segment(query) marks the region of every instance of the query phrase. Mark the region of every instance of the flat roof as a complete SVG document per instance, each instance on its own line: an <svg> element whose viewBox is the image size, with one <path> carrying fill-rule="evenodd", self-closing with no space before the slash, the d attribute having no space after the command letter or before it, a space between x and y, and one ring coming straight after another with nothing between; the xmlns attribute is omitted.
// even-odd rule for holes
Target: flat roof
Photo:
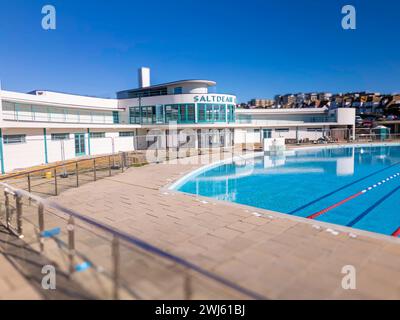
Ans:
<svg viewBox="0 0 400 320"><path fill-rule="evenodd" d="M128 92L137 92L145 90L150 90L173 86L181 85L189 83L196 83L203 84L209 86L215 86L216 82L208 80L194 79L190 79L186 80L182 80L171 82L159 84L141 88L129 89L120 91L117 93Z"/></svg>

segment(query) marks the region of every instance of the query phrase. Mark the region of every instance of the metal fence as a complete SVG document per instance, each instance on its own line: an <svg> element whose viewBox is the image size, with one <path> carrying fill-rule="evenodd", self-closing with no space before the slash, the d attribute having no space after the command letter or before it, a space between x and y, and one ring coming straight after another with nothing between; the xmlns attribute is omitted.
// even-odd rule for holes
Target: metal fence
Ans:
<svg viewBox="0 0 400 320"><path fill-rule="evenodd" d="M29 244L31 249L41 253L53 262L58 271L66 274L94 297L102 299L266 299L264 297L240 286L218 275L203 269L194 264L132 236L116 230L95 220L52 202L0 182L0 221L9 231Z"/></svg>

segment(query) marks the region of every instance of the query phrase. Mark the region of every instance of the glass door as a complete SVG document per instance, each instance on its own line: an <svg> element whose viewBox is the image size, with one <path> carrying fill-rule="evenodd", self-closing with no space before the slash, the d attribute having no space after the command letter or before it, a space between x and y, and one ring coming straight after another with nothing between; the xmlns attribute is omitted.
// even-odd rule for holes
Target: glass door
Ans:
<svg viewBox="0 0 400 320"><path fill-rule="evenodd" d="M272 130L270 129L263 129L263 139L270 139L272 136Z"/></svg>
<svg viewBox="0 0 400 320"><path fill-rule="evenodd" d="M75 133L75 152L76 156L81 156L86 155L85 140L85 134L81 133L77 133L76 135Z"/></svg>

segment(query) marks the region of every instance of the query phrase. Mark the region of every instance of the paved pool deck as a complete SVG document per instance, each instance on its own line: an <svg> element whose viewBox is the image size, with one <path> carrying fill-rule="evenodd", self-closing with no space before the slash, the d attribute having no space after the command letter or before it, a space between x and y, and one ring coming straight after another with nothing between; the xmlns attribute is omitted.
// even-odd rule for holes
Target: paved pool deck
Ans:
<svg viewBox="0 0 400 320"><path fill-rule="evenodd" d="M71 189L52 199L61 204L155 245L234 282L271 299L400 299L400 240L376 234L289 216L274 212L170 191L166 189L170 184L203 165L206 155L166 164L154 164L138 168L131 168L122 174L87 184L77 189ZM342 268L348 265L355 266L357 273L357 290L343 290L342 285ZM228 152L224 157L231 157Z"/></svg>
<svg viewBox="0 0 400 320"><path fill-rule="evenodd" d="M24 275L22 275L12 262L9 260L2 250L0 250L0 271L1 269L0 278L0 300L37 300L42 299L41 295L37 291L29 282Z"/></svg>

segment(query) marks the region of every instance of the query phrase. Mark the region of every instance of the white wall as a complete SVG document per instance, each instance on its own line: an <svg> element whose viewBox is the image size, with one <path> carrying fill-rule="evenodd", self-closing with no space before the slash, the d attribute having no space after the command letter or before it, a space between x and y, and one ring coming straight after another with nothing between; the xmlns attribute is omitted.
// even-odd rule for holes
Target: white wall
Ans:
<svg viewBox="0 0 400 320"><path fill-rule="evenodd" d="M353 108L339 108L335 110L335 111L337 115L337 120L338 124L345 125L350 125L355 126L355 122L356 110Z"/></svg>
<svg viewBox="0 0 400 320"><path fill-rule="evenodd" d="M47 130L46 134L47 140L48 159L49 163L60 161L64 159L67 160L75 158L75 147L74 132L84 132L84 129L71 131L69 130L55 129ZM60 141L53 141L50 135L56 133L69 133L69 139Z"/></svg>
<svg viewBox="0 0 400 320"><path fill-rule="evenodd" d="M45 163L45 149L43 135L43 129L29 129L25 130L7 129L3 129L3 135L27 134L25 143L17 144L3 144L4 164L6 173L13 170L24 168Z"/></svg>
<svg viewBox="0 0 400 320"><path fill-rule="evenodd" d="M262 143L263 130L257 131L253 129L235 129L235 144L246 143ZM296 128L291 127L288 132L283 132L277 131L273 128L265 128L271 130L271 137L273 138L296 139L297 135L296 134ZM298 133L299 139L303 139L316 140L323 137L323 132L318 131L314 132L308 131L306 127L302 128L299 128Z"/></svg>

